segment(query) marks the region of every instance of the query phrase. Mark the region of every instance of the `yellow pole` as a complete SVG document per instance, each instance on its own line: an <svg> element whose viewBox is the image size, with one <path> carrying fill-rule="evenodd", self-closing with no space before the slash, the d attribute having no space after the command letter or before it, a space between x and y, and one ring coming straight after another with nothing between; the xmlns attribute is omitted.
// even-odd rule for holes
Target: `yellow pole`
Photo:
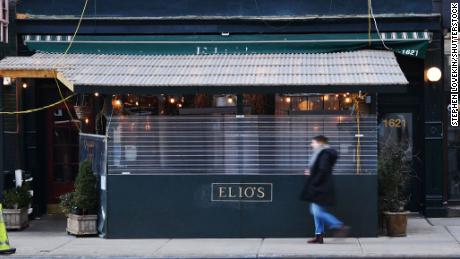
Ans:
<svg viewBox="0 0 460 259"><path fill-rule="evenodd" d="M361 165L360 164L360 136L361 138L360 131L360 114L359 101L356 102L357 108L357 135L358 133L357 140L357 147L356 151L357 159L356 170L356 174L360 174Z"/></svg>

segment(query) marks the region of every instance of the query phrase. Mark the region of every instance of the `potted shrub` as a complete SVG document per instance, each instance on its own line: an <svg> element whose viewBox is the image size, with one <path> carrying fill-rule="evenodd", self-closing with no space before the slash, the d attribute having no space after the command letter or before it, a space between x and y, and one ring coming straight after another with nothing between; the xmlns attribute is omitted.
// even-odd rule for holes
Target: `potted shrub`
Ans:
<svg viewBox="0 0 460 259"><path fill-rule="evenodd" d="M25 228L29 225L28 214L28 209L30 205L32 197L30 193L28 183L24 183L22 186L9 189L3 192L3 204L4 208L3 210L3 214L5 225L7 229L16 229L16 230Z"/></svg>
<svg viewBox="0 0 460 259"><path fill-rule="evenodd" d="M399 146L395 145L388 145L383 147L379 155L378 164L379 198L379 207L387 235L392 236L406 236L407 224L407 220L409 213L405 208L410 198L407 188L412 175L412 171L410 162L410 158L405 155L405 151Z"/></svg>
<svg viewBox="0 0 460 259"><path fill-rule="evenodd" d="M96 228L97 220L98 197L97 188L97 179L92 170L92 166L90 161L86 160L81 163L78 174L75 181L75 191L60 196L62 210L67 216L67 232L71 234L79 236L86 235L93 235L97 234L97 226Z"/></svg>

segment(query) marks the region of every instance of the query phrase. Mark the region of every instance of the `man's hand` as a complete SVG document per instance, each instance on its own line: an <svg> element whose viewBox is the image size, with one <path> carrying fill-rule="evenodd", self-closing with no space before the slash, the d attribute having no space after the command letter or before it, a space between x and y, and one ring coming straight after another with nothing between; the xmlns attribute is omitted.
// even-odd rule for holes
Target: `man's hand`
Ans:
<svg viewBox="0 0 460 259"><path fill-rule="evenodd" d="M310 173L309 169L305 169L304 171L304 175L310 175Z"/></svg>

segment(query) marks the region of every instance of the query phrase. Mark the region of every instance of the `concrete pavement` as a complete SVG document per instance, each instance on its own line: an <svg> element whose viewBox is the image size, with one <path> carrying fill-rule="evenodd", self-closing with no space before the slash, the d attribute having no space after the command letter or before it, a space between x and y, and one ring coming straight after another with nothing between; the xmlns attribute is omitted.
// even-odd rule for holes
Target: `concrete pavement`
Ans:
<svg viewBox="0 0 460 259"><path fill-rule="evenodd" d="M242 239L102 239L97 237L85 238L76 238L65 233L65 221L54 216L46 216L46 217L32 221L30 227L23 231L9 232L10 242L17 249L17 253L10 257L19 258L160 258L352 258L356 257L369 258L460 258L460 218L434 219L427 219L420 217L412 217L409 221L407 237L399 238L382 237L374 238L326 238L324 245L314 245L306 244L306 238L272 238L262 239L256 238Z"/></svg>

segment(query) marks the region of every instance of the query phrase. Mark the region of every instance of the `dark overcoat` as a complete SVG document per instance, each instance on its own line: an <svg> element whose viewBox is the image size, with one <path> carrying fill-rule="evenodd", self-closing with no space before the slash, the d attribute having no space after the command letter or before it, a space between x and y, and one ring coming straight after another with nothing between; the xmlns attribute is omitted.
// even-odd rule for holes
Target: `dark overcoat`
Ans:
<svg viewBox="0 0 460 259"><path fill-rule="evenodd" d="M328 148L321 151L318 155L315 161L310 169L310 175L307 180L300 195L300 199L306 201L315 203L324 206L330 206L334 205L335 200L334 187L334 183L332 177L332 171L338 157L337 151L330 148Z"/></svg>

